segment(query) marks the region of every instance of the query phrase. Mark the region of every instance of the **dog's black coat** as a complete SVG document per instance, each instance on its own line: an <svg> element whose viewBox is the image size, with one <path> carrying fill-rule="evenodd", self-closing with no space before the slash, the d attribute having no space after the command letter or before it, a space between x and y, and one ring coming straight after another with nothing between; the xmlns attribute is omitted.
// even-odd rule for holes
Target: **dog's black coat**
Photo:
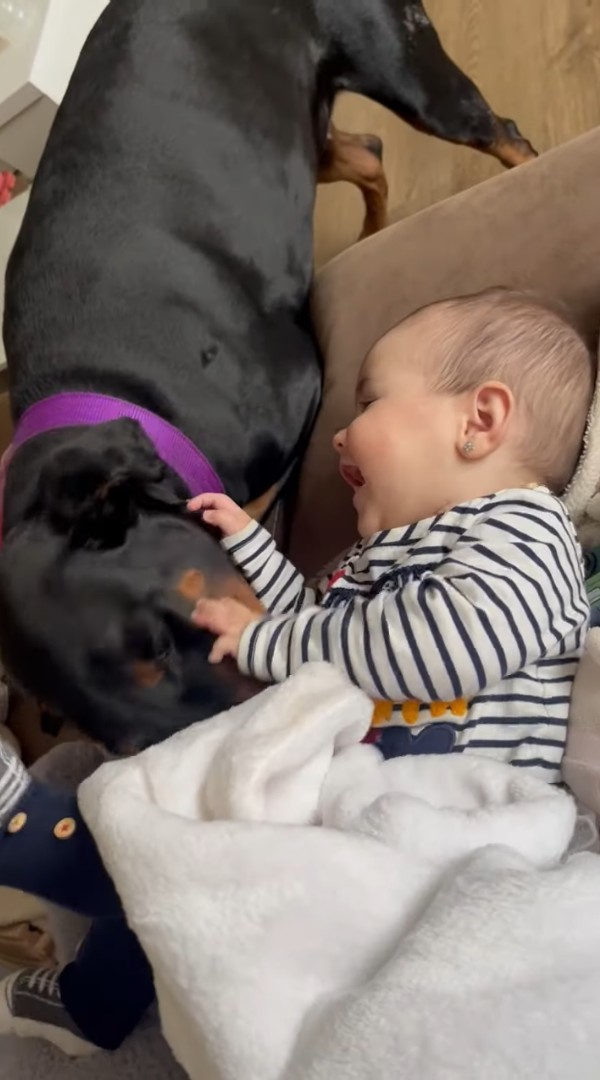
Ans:
<svg viewBox="0 0 600 1080"><path fill-rule="evenodd" d="M283 476L310 429L320 394L320 366L306 311L312 268L311 222L317 170L335 94L342 88L365 93L429 133L484 149L512 130L494 116L471 82L446 57L420 3L403 0L113 0L88 39L52 131L8 271L4 329L14 418L39 399L64 390L96 391L139 403L174 423L200 447L238 503L253 499ZM9 673L49 708L70 718L111 746L151 742L234 701L248 690L233 664L211 669L205 661L209 642L172 604L174 582L187 568L198 567L210 582L233 575L214 538L181 512L187 491L157 459L146 438L125 419L96 429L67 429L39 436L17 451L8 470L0 573L0 642ZM154 686L138 684L131 674L139 661L155 665L161 676Z"/></svg>

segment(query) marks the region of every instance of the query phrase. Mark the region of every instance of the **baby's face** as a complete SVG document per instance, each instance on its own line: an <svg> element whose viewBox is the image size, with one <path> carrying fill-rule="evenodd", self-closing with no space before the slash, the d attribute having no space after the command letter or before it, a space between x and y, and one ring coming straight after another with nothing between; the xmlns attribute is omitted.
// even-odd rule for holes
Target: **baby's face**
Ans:
<svg viewBox="0 0 600 1080"><path fill-rule="evenodd" d="M431 389L425 359L431 340L425 319L403 324L376 344L363 366L357 389L357 416L349 426L335 436L334 445L340 456L340 472L354 491L353 503L357 513L359 535L367 537L378 531L403 526L435 515L451 505L460 459L457 448L463 418L460 399Z"/></svg>

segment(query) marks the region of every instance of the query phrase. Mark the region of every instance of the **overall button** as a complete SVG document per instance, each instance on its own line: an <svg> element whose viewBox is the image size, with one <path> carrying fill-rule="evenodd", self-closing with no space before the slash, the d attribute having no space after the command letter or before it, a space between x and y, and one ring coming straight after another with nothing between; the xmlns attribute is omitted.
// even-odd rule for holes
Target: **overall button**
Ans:
<svg viewBox="0 0 600 1080"><path fill-rule="evenodd" d="M60 840L65 840L71 838L75 833L77 826L75 820L72 818L63 818L54 827L53 833L56 838Z"/></svg>
<svg viewBox="0 0 600 1080"><path fill-rule="evenodd" d="M7 829L8 833L15 834L21 831L24 827L27 821L27 814L24 812L19 812L8 822Z"/></svg>

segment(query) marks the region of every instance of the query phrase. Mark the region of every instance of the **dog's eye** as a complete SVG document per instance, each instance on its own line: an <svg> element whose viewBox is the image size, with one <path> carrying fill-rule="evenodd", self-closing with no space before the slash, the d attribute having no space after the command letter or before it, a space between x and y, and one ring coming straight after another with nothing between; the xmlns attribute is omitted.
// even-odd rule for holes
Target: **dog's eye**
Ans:
<svg viewBox="0 0 600 1080"><path fill-rule="evenodd" d="M160 650L156 656L157 661L164 663L169 659L172 654L173 650L173 643L170 639L166 639Z"/></svg>
<svg viewBox="0 0 600 1080"><path fill-rule="evenodd" d="M148 632L149 627L145 627L143 632L139 632L135 639L134 650L137 656L131 665L135 682L140 686L147 689L152 689L162 682L169 670L169 661L173 652L173 642L168 629L163 623L152 627L152 633ZM138 632L142 629L138 626Z"/></svg>
<svg viewBox="0 0 600 1080"><path fill-rule="evenodd" d="M130 621L125 630L125 646L128 654L142 661L165 661L171 654L173 646L172 637L168 627L162 619L151 612L138 612L134 619Z"/></svg>
<svg viewBox="0 0 600 1080"><path fill-rule="evenodd" d="M43 733L53 737L58 737L63 725L63 720L45 706L40 705L40 726Z"/></svg>

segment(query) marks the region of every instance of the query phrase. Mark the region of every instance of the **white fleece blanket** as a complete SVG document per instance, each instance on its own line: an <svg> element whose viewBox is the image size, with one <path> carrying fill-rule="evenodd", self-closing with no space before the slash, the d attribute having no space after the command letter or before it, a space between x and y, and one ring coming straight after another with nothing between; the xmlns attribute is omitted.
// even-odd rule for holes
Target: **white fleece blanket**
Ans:
<svg viewBox="0 0 600 1080"><path fill-rule="evenodd" d="M134 928L152 962L165 1037L192 1080L494 1080L597 1080L600 1073L600 856L581 853L561 862L575 823L571 797L509 767L473 756L413 757L384 763L375 749L359 743L369 725L372 703L330 666L310 664L286 683L131 760L106 765L81 787L80 802Z"/></svg>

